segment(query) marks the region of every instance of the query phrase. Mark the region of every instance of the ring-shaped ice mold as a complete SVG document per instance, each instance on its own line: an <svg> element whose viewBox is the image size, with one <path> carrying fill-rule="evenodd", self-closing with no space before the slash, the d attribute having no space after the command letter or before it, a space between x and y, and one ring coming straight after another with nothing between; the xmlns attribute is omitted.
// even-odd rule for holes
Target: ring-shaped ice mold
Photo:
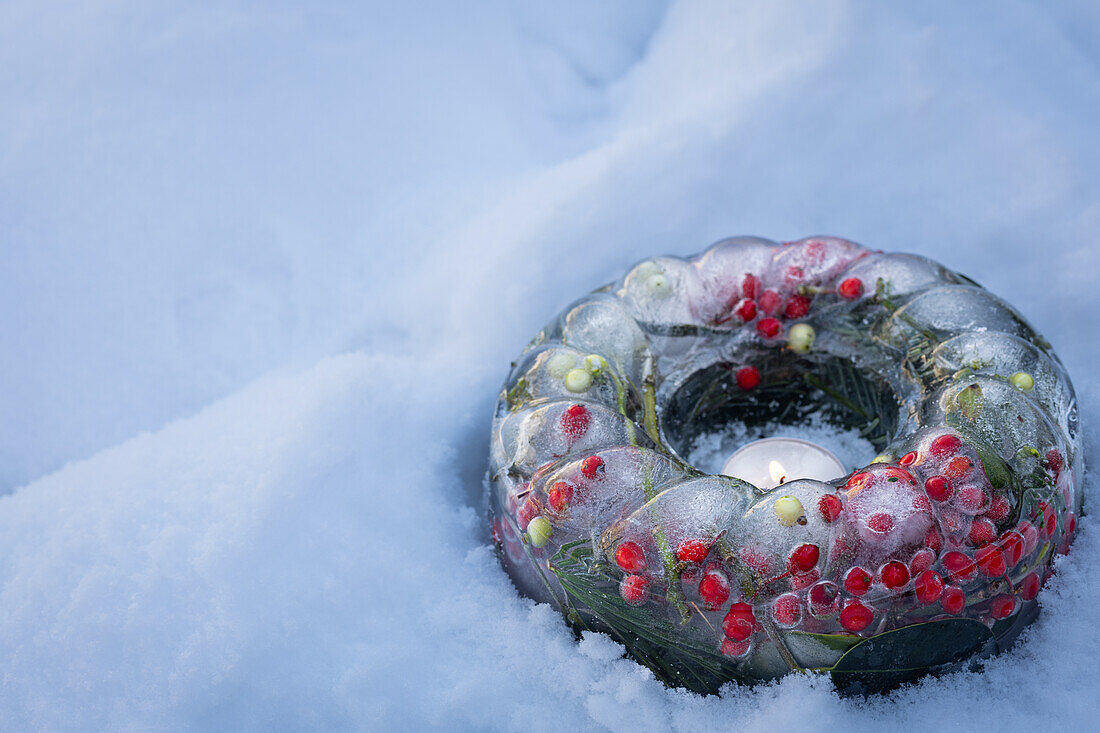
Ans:
<svg viewBox="0 0 1100 733"><path fill-rule="evenodd" d="M693 258L655 257L633 265L621 279L575 301L541 331L517 360L500 394L492 428L489 477L492 532L503 564L521 592L557 607L575 628L607 631L666 683L711 693L727 682L771 679L795 669L828 672L843 691L881 690L1007 647L1038 611L1036 598L1057 553L1068 551L1083 504L1076 400L1068 375L1048 344L1011 306L963 276L918 255L872 252L842 238L814 237L781 245L755 236L725 239ZM805 419L811 414L863 433L882 453L836 481L796 480L769 491L723 476L707 476L686 463L684 446L694 434L734 420Z"/></svg>

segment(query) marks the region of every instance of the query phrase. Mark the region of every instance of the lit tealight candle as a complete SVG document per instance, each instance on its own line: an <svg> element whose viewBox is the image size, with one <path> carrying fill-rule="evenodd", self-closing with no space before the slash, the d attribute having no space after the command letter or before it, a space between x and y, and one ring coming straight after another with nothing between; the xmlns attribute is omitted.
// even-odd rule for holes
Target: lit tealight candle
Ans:
<svg viewBox="0 0 1100 733"><path fill-rule="evenodd" d="M792 480L805 478L826 481L845 475L846 470L837 458L827 450L810 442L793 438L765 438L748 444L736 451L726 462L722 470L723 474L747 481L762 489L770 489Z"/></svg>

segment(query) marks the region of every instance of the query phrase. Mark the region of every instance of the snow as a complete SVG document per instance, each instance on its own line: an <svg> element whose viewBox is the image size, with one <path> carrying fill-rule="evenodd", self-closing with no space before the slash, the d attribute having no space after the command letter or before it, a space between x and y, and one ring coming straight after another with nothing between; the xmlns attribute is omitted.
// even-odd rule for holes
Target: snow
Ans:
<svg viewBox="0 0 1100 733"><path fill-rule="evenodd" d="M919 252L969 275L1013 304L1052 342L1076 381L1091 464L1097 464L1100 381L1095 375L1100 159L1094 124L1100 104L1100 15L1090 3L891 6L867 3L583 3L342 5L78 3L13 1L0 6L0 399L0 712L8 729L396 729L827 730L1088 726L1096 711L1099 583L1088 578L1100 559L1100 542L1090 516L1043 598L1043 614L1012 652L987 663L984 672L928 681L880 700L838 699L826 680L790 676L775 685L704 698L664 688L602 636L576 642L556 613L516 596L488 547L481 487L492 402L510 360L556 310L652 253L690 254L731 233L784 239L829 232L881 249Z"/></svg>

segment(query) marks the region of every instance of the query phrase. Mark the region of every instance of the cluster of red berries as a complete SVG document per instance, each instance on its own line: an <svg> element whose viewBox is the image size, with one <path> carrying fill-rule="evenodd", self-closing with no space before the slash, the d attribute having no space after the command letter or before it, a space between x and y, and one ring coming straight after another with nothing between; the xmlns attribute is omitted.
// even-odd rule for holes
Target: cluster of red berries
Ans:
<svg viewBox="0 0 1100 733"><path fill-rule="evenodd" d="M784 288L765 287L760 277L746 273L738 289L733 292L726 304L725 314L715 319L715 324L723 324L736 318L742 325L754 322L757 333L765 339L775 339L784 331L784 322L805 318L809 314L813 300L814 288L804 281L801 268L789 265L784 272ZM862 282L857 278L847 278L840 282L835 289L836 295L845 300L856 300L862 296L864 289Z"/></svg>
<svg viewBox="0 0 1100 733"><path fill-rule="evenodd" d="M833 562L846 556L857 560L829 578L821 578L822 549L808 541L795 545L787 555L785 573L769 578L775 571L765 552L748 546L736 551L736 562L749 570L761 596L732 597L730 576L724 563L710 559L714 542L694 537L680 541L674 551L682 569L682 583L708 612L726 609L721 622L721 651L734 657L748 653L754 633L762 629L757 616L763 608L780 628L800 627L827 632L830 622L851 633L869 633L881 613L875 608L888 599L893 604L909 593L915 610L936 604L948 616L963 614L969 607L982 618L993 620L1011 617L1024 601L1034 600L1045 577L1041 568L1018 570L1042 542L1050 542L1057 522L1050 502L1042 502L1014 527L1002 527L1014 511L1007 497L991 488L977 455L955 433L947 432L924 439L920 448L903 456L898 465L877 464L851 475L839 493L825 493L817 500L816 511L824 523L841 523L832 543ZM613 559L625 574L619 591L630 604L645 603L652 580L646 575L650 565L642 541L625 541L616 548ZM896 510L898 496L908 496L912 492L912 513L923 515L930 528L915 546L883 541L908 520ZM994 529L991 533L941 531L931 519L948 507ZM876 490L890 493L896 512L877 511L859 516L857 498L874 495ZM870 566L859 560L873 558L878 542L888 549L888 556ZM843 528L857 520L868 532L846 535ZM772 600L760 606L763 596ZM780 580L786 585L773 590Z"/></svg>

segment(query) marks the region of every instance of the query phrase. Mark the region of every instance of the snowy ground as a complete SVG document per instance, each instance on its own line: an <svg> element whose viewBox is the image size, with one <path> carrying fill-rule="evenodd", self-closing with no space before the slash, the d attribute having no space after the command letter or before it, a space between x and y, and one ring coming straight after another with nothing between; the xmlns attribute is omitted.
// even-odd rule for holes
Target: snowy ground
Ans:
<svg viewBox="0 0 1100 733"><path fill-rule="evenodd" d="M614 729L964 729L1089 728L1099 708L1100 535L1090 517L1043 599L1044 614L1013 652L989 663L985 673L930 681L880 700L838 700L826 681L792 677L775 686L703 698L664 689L602 636L575 643L559 617L515 595L488 548L480 492L491 404L509 361L554 311L649 253L690 253L729 233L782 239L832 232L881 249L915 251L945 262L1009 299L1051 340L1076 380L1093 466L1100 423L1097 269L1100 265L1100 13L1092 3L913 4L652 2L321 4L172 4L14 1L0 5L0 413L0 715L5 729Z"/></svg>

